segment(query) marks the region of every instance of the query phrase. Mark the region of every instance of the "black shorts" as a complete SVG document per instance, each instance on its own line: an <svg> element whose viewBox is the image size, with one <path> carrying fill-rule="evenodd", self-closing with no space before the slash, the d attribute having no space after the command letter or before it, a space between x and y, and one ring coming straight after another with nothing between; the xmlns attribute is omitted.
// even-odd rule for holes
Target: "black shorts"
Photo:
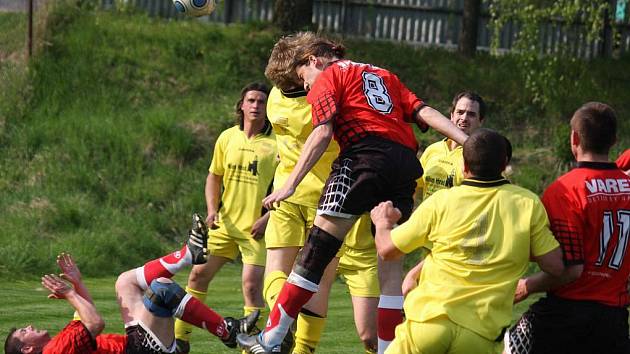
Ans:
<svg viewBox="0 0 630 354"><path fill-rule="evenodd" d="M368 212L381 202L390 200L403 213L400 222L407 220L411 214L413 206L413 195L416 185L416 181L422 174L422 168L414 151L405 146L377 136L369 136L344 150L333 163L331 173L327 181L320 199L317 213L332 216L350 218Z"/></svg>
<svg viewBox="0 0 630 354"><path fill-rule="evenodd" d="M506 352L512 354L522 354L526 353L537 354L547 353L560 354L599 354L625 354L630 353L630 346L628 320L628 309L609 306L590 301L577 301L564 299L553 296L548 296L541 299L532 305L529 309L509 331L506 337Z"/></svg>
<svg viewBox="0 0 630 354"><path fill-rule="evenodd" d="M174 351L169 351L162 348L158 339L153 334L148 331L140 324L136 324L126 327L125 329L127 336L127 340L125 352L127 354L165 354L174 353Z"/></svg>

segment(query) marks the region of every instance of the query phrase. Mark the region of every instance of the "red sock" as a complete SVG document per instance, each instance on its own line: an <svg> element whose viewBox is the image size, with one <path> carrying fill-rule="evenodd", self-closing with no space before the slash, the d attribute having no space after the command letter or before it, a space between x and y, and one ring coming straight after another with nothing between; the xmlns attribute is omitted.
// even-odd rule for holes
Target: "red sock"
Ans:
<svg viewBox="0 0 630 354"><path fill-rule="evenodd" d="M176 317L197 327L205 329L220 338L226 338L228 334L224 318L214 311L208 306L197 299L187 294L179 307L184 306L182 315L178 317L179 309L176 313Z"/></svg>
<svg viewBox="0 0 630 354"><path fill-rule="evenodd" d="M291 325L296 318L301 309L310 299L313 296L314 292L303 288L290 282L286 282L283 287L270 313L268 322L264 332L264 344L270 347L280 344L284 338Z"/></svg>
<svg viewBox="0 0 630 354"><path fill-rule="evenodd" d="M140 285L145 289L150 285L153 280L161 277L170 278L176 273L184 267L192 265L192 257L185 244L182 249L157 259L147 262L142 268L142 272L145 283Z"/></svg>
<svg viewBox="0 0 630 354"><path fill-rule="evenodd" d="M395 336L395 327L399 324L403 322L403 314L401 309L378 308L377 313L377 335L379 339L386 341L392 341Z"/></svg>

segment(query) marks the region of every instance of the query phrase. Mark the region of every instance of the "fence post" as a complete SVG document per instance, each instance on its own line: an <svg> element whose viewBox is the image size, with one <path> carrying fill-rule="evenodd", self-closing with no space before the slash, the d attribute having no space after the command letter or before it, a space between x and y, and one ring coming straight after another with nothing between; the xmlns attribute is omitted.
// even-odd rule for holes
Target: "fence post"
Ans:
<svg viewBox="0 0 630 354"><path fill-rule="evenodd" d="M458 47L458 51L467 57L473 57L475 54L477 45L478 27L480 12L481 0L464 0L464 3L462 19L462 24L460 32Z"/></svg>
<svg viewBox="0 0 630 354"><path fill-rule="evenodd" d="M234 9L235 3L237 1L231 0L228 0L224 1L224 23L227 24L231 23L233 18Z"/></svg>
<svg viewBox="0 0 630 354"><path fill-rule="evenodd" d="M27 56L29 60L32 56L33 48L33 0L29 0L28 3L28 34L27 45L28 51Z"/></svg>
<svg viewBox="0 0 630 354"><path fill-rule="evenodd" d="M348 4L348 0L342 0L341 5L341 9L340 13L342 14L340 16L341 20L341 31L344 36L347 32L347 28Z"/></svg>
<svg viewBox="0 0 630 354"><path fill-rule="evenodd" d="M602 57L608 58L612 56L613 46L613 38L611 22L610 10L616 8L616 0L607 0L609 6L605 10L604 17L604 21L602 33L602 45L600 53Z"/></svg>

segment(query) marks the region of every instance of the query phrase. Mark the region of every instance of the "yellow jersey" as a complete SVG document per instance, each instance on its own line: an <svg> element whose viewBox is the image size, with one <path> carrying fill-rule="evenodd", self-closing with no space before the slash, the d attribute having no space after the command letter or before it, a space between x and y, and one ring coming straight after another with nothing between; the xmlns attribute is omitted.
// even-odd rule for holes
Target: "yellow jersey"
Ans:
<svg viewBox="0 0 630 354"><path fill-rule="evenodd" d="M417 288L411 291L404 302L405 314L409 320L421 322L446 314L453 322L491 340L495 340L504 328L511 324L513 299L517 282L527 269L530 255L539 256L547 253L560 246L549 229L549 223L545 209L537 196L524 188L512 185L506 180L483 181L475 179L465 179L460 186L437 191L417 208L408 221L393 230L391 235L394 245L403 252L408 253L430 241L433 245L432 250L425 260Z"/></svg>
<svg viewBox="0 0 630 354"><path fill-rule="evenodd" d="M267 115L272 125L276 137L280 162L276 170L274 181L274 190L282 187L296 164L305 142L313 129L311 115L311 106L306 100L306 92L284 95L278 88L273 87L269 95L267 103ZM332 163L338 155L339 148L336 142L332 141L320 159L297 187L295 193L286 200L293 203L310 207L317 207L324 184L330 173Z"/></svg>
<svg viewBox="0 0 630 354"><path fill-rule="evenodd" d="M246 135L237 125L222 132L217 139L214 149L212 161L208 172L222 176L223 190L221 196L221 205L219 212L218 231L231 236L242 237L249 237L253 223L262 215L262 200L270 189L277 164L277 148L275 136L262 133L249 139Z"/></svg>
<svg viewBox="0 0 630 354"><path fill-rule="evenodd" d="M460 185L464 179L463 172L463 149L461 145L452 150L449 149L450 140L445 139L428 146L420 157L420 161L423 168L423 176L417 182L417 191L421 191L422 195L418 200L423 201L437 191L442 189Z"/></svg>

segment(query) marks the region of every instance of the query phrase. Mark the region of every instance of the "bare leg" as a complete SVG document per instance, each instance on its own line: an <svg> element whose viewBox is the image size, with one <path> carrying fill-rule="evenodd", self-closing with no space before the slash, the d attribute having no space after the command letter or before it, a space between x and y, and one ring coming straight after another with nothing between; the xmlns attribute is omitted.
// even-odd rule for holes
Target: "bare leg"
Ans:
<svg viewBox="0 0 630 354"><path fill-rule="evenodd" d="M377 308L379 300L377 297L366 297L352 296L353 309L354 313L355 324L359 337L363 343L366 349L374 353L377 349L377 330L376 326L377 316Z"/></svg>
<svg viewBox="0 0 630 354"><path fill-rule="evenodd" d="M188 287L201 292L206 292L210 282L222 267L229 259L222 257L215 256L209 255L206 263L193 266L188 278Z"/></svg>
<svg viewBox="0 0 630 354"><path fill-rule="evenodd" d="M246 307L252 307L263 308L265 304L262 294L263 281L265 269L264 267L250 264L243 264L242 277L242 290L244 298L244 303Z"/></svg>
<svg viewBox="0 0 630 354"><path fill-rule="evenodd" d="M136 269L123 272L118 278L115 285L116 292L121 314L123 321L126 325L134 321L142 321L158 338L167 347L173 343L174 339L174 319L171 317L157 317L150 313L145 307L143 303L143 297L144 291L140 286L136 276ZM165 282L171 280L166 278L160 278L160 280Z"/></svg>

